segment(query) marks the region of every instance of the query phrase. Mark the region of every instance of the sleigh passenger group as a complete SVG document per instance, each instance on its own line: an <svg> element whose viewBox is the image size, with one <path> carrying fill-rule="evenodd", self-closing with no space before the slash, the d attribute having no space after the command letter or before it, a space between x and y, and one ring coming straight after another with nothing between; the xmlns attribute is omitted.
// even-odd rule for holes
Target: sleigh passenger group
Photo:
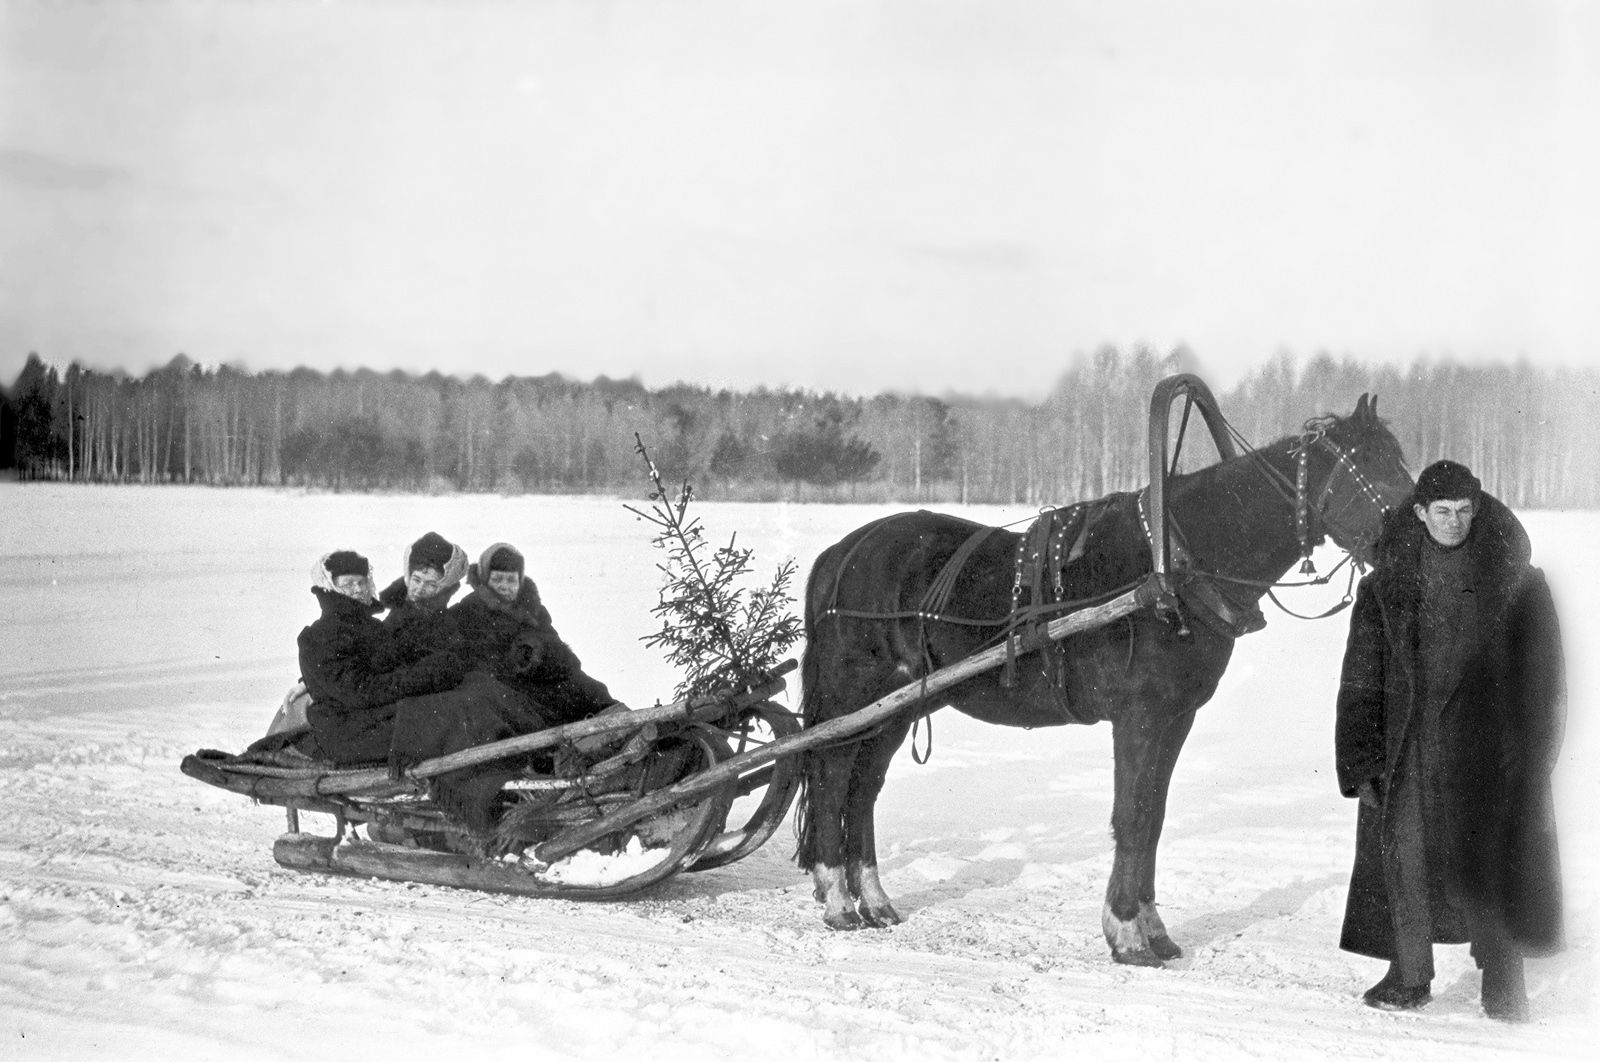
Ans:
<svg viewBox="0 0 1600 1062"><path fill-rule="evenodd" d="M471 563L462 547L431 531L404 549L401 577L377 592L370 560L355 551L337 550L321 557L313 568L313 590L322 614L297 637L301 677L308 698L299 748L307 755L340 766L383 761L396 773L422 760L626 708L610 694L605 684L585 672L577 655L559 635L517 548L503 541L490 545ZM446 773L430 781L430 795L478 836L489 837L502 811L501 790L523 765L512 759Z"/></svg>

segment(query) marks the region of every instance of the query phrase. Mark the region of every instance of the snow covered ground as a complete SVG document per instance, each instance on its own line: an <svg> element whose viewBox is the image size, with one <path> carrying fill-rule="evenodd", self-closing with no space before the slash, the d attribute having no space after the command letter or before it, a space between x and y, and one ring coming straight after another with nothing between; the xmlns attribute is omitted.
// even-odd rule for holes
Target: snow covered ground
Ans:
<svg viewBox="0 0 1600 1062"><path fill-rule="evenodd" d="M270 858L283 813L182 777L176 764L197 747L240 748L260 733L295 674L294 634L316 614L307 571L320 551L348 545L373 557L381 583L395 575L404 544L433 528L475 550L502 537L522 546L561 631L620 697L639 707L671 694L675 676L637 640L651 630L657 580L646 528L612 499L328 496L273 491L3 486L0 495L0 1059L132 1057L214 1059L513 1057L536 1059L870 1059L1578 1057L1597 1031L1596 924L1600 885L1599 619L1582 591L1600 585L1600 513L1523 513L1558 596L1570 654L1571 722L1557 778L1568 892L1569 951L1529 965L1534 1024L1514 1029L1482 1018L1466 947L1439 947L1434 1003L1417 1015L1379 1014L1358 1001L1383 968L1335 947L1353 844L1354 806L1338 797L1331 773L1332 706L1345 620L1309 623L1269 613L1269 629L1244 639L1219 693L1203 711L1175 774L1158 882L1164 919L1187 954L1160 971L1113 966L1098 921L1109 864L1110 727L1010 731L939 713L929 765L898 759L878 812L885 882L907 922L893 930L829 933L795 865L787 828L751 858L721 871L680 875L638 899L607 903L536 900L287 872ZM805 568L823 546L886 509L701 504L713 540L737 531L764 575L790 554ZM1290 592L1290 607L1320 612L1343 588ZM967 510L997 524L1027 517L1025 509Z"/></svg>

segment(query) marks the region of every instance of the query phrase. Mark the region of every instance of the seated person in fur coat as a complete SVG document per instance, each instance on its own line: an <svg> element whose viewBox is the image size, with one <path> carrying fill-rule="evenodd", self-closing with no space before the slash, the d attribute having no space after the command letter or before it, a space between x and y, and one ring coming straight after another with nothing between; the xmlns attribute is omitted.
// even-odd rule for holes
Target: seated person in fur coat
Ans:
<svg viewBox="0 0 1600 1062"><path fill-rule="evenodd" d="M384 626L391 631L401 652L411 659L420 659L434 652L460 652L462 647L456 626L448 611L451 599L459 591L468 566L465 550L431 530L406 548L402 557L402 575L384 589L377 599L388 611L383 620Z"/></svg>
<svg viewBox="0 0 1600 1062"><path fill-rule="evenodd" d="M370 563L356 552L338 551L323 557L313 572L322 616L302 631L298 640L301 676L313 700L306 714L317 745L313 753L340 766L385 760L395 772L418 762L539 729L523 697L488 676L468 673L461 652L445 648L419 656L373 615L381 607L373 596ZM500 789L515 773L516 763L496 761L431 778L430 792L443 808L475 831L491 830L501 809Z"/></svg>
<svg viewBox="0 0 1600 1062"><path fill-rule="evenodd" d="M496 543L488 547L466 575L473 592L449 610L472 667L482 668L527 697L548 726L567 724L610 710L627 710L609 692L605 684L585 673L577 656L555 630L534 582L526 576L524 555L507 543Z"/></svg>
<svg viewBox="0 0 1600 1062"><path fill-rule="evenodd" d="M409 660L374 614L381 609L373 593L370 563L364 556L347 549L325 554L313 568L313 593L322 609L320 617L302 630L297 638L301 677L313 701L306 713L320 756L340 766L389 759L397 703L408 697L449 691L459 684L465 672L458 654L440 653Z"/></svg>

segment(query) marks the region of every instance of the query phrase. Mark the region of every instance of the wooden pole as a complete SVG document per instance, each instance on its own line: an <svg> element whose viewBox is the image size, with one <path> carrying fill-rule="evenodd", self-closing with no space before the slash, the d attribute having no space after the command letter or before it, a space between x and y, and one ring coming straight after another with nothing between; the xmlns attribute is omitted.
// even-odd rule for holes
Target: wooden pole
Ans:
<svg viewBox="0 0 1600 1062"><path fill-rule="evenodd" d="M565 832L535 847L534 856L543 863L554 863L602 837L647 816L730 784L748 769L818 746L841 742L893 716L913 704L1003 663L1009 649L1004 643L937 670L853 712L731 757L719 764L633 802L620 809ZM1107 623L1156 602L1160 591L1153 579L1148 579L1103 605L1089 607L1047 623L1042 641L1055 641ZM1016 646L1019 653L1039 648L1037 642Z"/></svg>

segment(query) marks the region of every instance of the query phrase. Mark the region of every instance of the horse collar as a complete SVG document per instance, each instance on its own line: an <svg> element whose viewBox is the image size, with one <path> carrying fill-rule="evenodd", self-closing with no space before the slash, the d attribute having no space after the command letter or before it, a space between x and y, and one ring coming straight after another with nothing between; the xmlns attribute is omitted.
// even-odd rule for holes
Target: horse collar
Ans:
<svg viewBox="0 0 1600 1062"><path fill-rule="evenodd" d="M1172 569L1181 575L1170 589L1196 619L1215 632L1229 638L1236 638L1265 628L1266 620L1260 609L1252 601L1241 605L1231 600L1220 591L1211 578L1206 578L1194 564L1193 556L1181 529L1168 510L1167 516L1168 545L1167 558ZM1151 533L1144 503L1144 493L1140 492L1140 520L1147 536Z"/></svg>

